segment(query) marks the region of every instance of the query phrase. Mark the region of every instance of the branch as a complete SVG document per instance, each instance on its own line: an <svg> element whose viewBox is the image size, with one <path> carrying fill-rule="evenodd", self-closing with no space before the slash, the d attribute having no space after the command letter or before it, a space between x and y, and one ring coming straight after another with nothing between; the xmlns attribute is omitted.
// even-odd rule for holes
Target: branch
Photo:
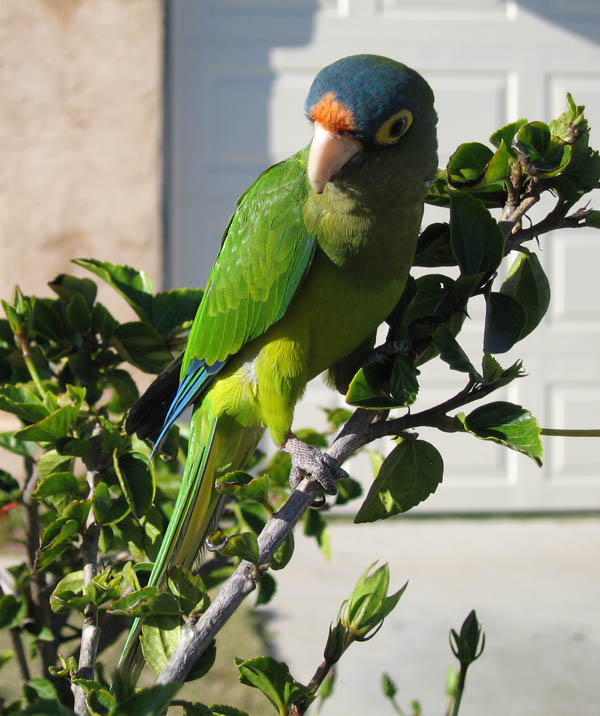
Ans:
<svg viewBox="0 0 600 716"><path fill-rule="evenodd" d="M218 632L242 602L256 587L258 581L278 548L310 505L319 489L315 483L305 479L293 493L279 511L273 515L259 536L259 558L256 566L246 561L241 562L203 615L194 623L189 623L183 631L180 643L163 671L158 678L157 684L166 684L176 681L183 682L197 660ZM357 410L349 420L329 450L329 454L340 464L358 449L369 441L368 426L380 414L374 411Z"/></svg>
<svg viewBox="0 0 600 716"><path fill-rule="evenodd" d="M36 556L40 543L40 527L38 502L33 496L38 480L38 475L34 468L34 461L30 458L25 458L25 466L26 474L23 485L22 498L24 508L23 515L29 570L31 575L30 594L32 610L36 623L47 628L54 634L51 611L49 605L49 594L51 587L47 584L43 575L35 570ZM57 645L56 638L53 642L43 641L38 645L42 663L42 671L45 676L49 667L55 665Z"/></svg>
<svg viewBox="0 0 600 716"><path fill-rule="evenodd" d="M189 622L184 629L178 646L157 681L158 686L174 682L183 682L196 662L213 639L246 597L255 590L257 583L268 566L275 552L313 501L320 488L315 482L304 479L280 509L273 515L258 537L259 557L256 565L246 561L241 562L203 615L195 622ZM383 419L387 412L357 409L328 450L329 455L340 465L360 448L377 438L387 435L398 435L407 429L421 425L433 426L448 432L456 430L452 420L446 413L484 396L496 389L493 385L474 387L470 380L466 387L451 399L434 408L392 420Z"/></svg>
<svg viewBox="0 0 600 716"><path fill-rule="evenodd" d="M76 677L93 680L95 673L95 665L100 633L96 606L91 602L85 607L81 639L81 643L78 666ZM90 509L86 522L86 527L82 542L83 570L83 578L84 590L90 583L97 573L97 563L98 541L100 529L95 519L93 509ZM92 456L87 465L86 479L90 495L93 495L102 469L99 439L101 427L98 422L92 433L91 441L92 445ZM77 716L88 716L87 698L84 689L76 684L72 684L72 690L74 698L74 710Z"/></svg>

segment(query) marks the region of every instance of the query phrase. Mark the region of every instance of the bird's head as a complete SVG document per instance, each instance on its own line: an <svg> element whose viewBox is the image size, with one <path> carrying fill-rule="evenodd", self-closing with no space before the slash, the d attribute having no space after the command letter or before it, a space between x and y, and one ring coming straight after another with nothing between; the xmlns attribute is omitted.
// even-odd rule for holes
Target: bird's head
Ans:
<svg viewBox="0 0 600 716"><path fill-rule="evenodd" d="M422 146L435 163L436 140L435 135L436 115L433 106L433 94L427 82L415 71L396 61L376 55L355 55L338 60L320 71L313 82L306 101L306 114L314 126L314 134L310 149L308 163L308 177L313 190L320 195L328 182L354 183L375 163L384 159L399 162L402 156L417 160Z"/></svg>

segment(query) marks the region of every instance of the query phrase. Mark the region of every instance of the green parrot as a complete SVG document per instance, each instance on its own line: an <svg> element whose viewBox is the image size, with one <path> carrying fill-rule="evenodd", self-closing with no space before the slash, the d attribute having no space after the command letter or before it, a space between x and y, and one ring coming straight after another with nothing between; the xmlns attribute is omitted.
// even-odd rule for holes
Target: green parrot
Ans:
<svg viewBox="0 0 600 716"><path fill-rule="evenodd" d="M317 73L306 99L306 113L315 130L310 144L291 157L267 169L239 199L210 274L182 359L177 391L169 407L156 447L184 409L193 404L188 457L175 507L148 583L159 586L173 564L191 568L211 527L220 498L214 487L217 476L244 467L267 427L275 443L292 455L291 483L294 488L304 475L317 479L326 492L333 492L337 468L321 453L305 445L291 431L294 408L310 380L327 369L334 384L343 391L365 352L373 345L376 330L400 300L413 259L427 190L437 170L436 115L430 86L416 71L391 59L374 55L355 55L338 60ZM132 675L138 655L139 620L133 624L120 661L120 669ZM141 400L159 413L170 400L168 375Z"/></svg>

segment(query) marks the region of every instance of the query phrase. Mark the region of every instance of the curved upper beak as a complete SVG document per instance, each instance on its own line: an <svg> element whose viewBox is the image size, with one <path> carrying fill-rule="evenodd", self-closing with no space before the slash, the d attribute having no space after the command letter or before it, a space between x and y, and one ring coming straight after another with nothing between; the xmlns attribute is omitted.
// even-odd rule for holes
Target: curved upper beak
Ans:
<svg viewBox="0 0 600 716"><path fill-rule="evenodd" d="M311 186L316 193L321 194L327 182L341 170L344 166L361 148L360 142L350 135L340 135L323 127L320 123L315 122L313 138L309 152L307 173Z"/></svg>

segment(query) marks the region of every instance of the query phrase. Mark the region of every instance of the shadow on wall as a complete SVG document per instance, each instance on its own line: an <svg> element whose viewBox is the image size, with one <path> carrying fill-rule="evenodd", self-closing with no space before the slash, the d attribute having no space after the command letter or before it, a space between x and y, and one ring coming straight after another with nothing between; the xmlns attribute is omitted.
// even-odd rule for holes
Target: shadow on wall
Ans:
<svg viewBox="0 0 600 716"><path fill-rule="evenodd" d="M295 47L308 44L312 37L315 15L321 4L315 0L297 0L287 3L264 2L257 8L250 3L236 2L180 0L168 4L165 118L165 237L165 264L167 285L204 285L235 200L269 164L270 106L273 85L277 78L270 65L270 54L274 47ZM198 216L208 218L198 227Z"/></svg>
<svg viewBox="0 0 600 716"><path fill-rule="evenodd" d="M519 8L538 15L555 24L600 45L600 2L596 0L517 0ZM523 41L527 42L526 37Z"/></svg>

